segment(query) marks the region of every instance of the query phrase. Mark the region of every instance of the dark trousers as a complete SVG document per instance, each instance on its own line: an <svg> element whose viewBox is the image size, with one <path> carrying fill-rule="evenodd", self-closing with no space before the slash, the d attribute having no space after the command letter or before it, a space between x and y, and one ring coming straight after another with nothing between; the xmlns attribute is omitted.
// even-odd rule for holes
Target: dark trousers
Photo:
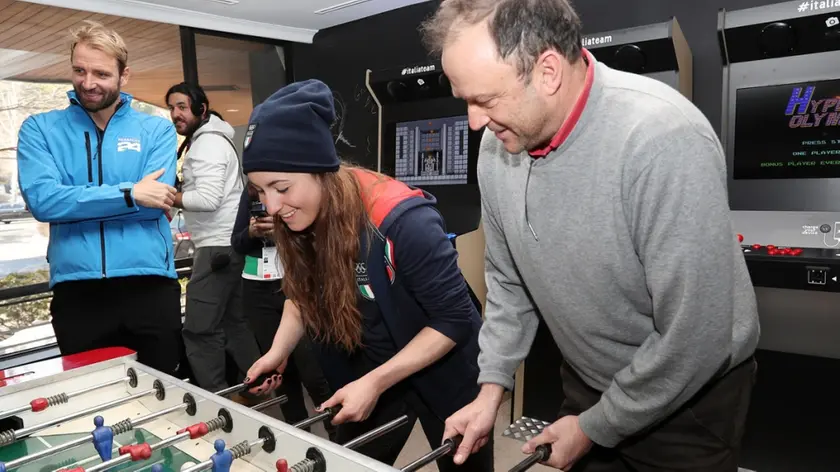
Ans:
<svg viewBox="0 0 840 472"><path fill-rule="evenodd" d="M238 254L230 247L203 247L196 249L192 273L187 288L186 314L183 332L186 353L197 384L203 389L213 392L227 387L226 368L226 351L230 353L240 371L239 379L244 378L244 374L259 357L259 351L256 340L243 316L241 294L241 275L244 265L244 257Z"/></svg>
<svg viewBox="0 0 840 472"><path fill-rule="evenodd" d="M752 390L755 381L757 365L752 357L720 378L710 383L672 415L648 430L612 449L595 446L570 472L654 472L677 471L706 472L737 472L740 447ZM565 362L561 371L565 400L562 406L561 416L579 414L593 405L599 400L601 393L587 386Z"/></svg>
<svg viewBox="0 0 840 472"><path fill-rule="evenodd" d="M395 430L371 441L355 450L385 464L393 465L401 452L411 433L415 422L419 420L431 448L435 449L441 445L445 425L444 420L435 416L421 399L411 389L398 385L384 393L380 398L370 417L365 421L357 423L345 423L338 426L335 442L343 444L395 419L403 415L409 416L407 423ZM452 462L452 455L446 455L436 461L439 472L490 472L494 471L493 432L490 432L490 441L475 454L470 455L467 461L459 467ZM418 457L411 457L412 462Z"/></svg>
<svg viewBox="0 0 840 472"><path fill-rule="evenodd" d="M135 351L139 362L169 375L177 376L181 355L181 288L177 280L152 276L129 277L65 282L54 285L50 308L53 326L58 346L63 356L95 349L109 347L125 347Z"/></svg>
<svg viewBox="0 0 840 472"><path fill-rule="evenodd" d="M305 387L316 406L330 398L332 393L324 376L315 353L308 338L304 336L290 357L284 372L280 388L276 391L276 395L287 395L288 401L280 407L286 423L293 424L303 420L310 416L304 403L303 386ZM256 337L260 352L264 355L270 349L279 326L286 297L281 290L281 281L261 281L242 279L243 308L247 320ZM335 429L327 425L328 434Z"/></svg>

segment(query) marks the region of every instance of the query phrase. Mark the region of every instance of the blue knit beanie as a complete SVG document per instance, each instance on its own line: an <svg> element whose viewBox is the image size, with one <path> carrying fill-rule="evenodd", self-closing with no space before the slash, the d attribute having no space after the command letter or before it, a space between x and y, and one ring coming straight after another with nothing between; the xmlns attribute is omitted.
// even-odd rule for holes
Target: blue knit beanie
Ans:
<svg viewBox="0 0 840 472"><path fill-rule="evenodd" d="M337 155L330 127L335 119L333 92L322 82L314 79L290 84L280 89L255 108L251 115L244 142L243 159L243 173L248 173L260 171L281 172L315 173L336 172L339 168L340 162Z"/></svg>

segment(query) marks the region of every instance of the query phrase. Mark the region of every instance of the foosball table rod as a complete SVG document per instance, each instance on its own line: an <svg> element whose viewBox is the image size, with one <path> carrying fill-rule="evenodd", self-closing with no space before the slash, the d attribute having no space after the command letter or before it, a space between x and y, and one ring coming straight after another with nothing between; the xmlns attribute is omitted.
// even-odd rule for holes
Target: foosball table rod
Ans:
<svg viewBox="0 0 840 472"><path fill-rule="evenodd" d="M256 411L261 411L275 405L280 405L285 404L288 400L287 395L282 395L275 398L261 403L251 408Z"/></svg>
<svg viewBox="0 0 840 472"><path fill-rule="evenodd" d="M195 415L196 403L191 394L185 394L183 403L134 419L128 418L110 426L103 426L104 421L102 417L98 416L94 418L95 429L90 435L58 445L49 448L4 464L0 461L0 472L4 472L72 448L88 443L93 442L101 460L106 461L112 459L113 445L113 437L126 432L161 417L177 411L186 409L187 414ZM257 405L252 408L258 411L274 405L287 403L288 399L287 395L282 395Z"/></svg>
<svg viewBox="0 0 840 472"><path fill-rule="evenodd" d="M185 409L195 408L195 403L191 396L185 396L185 402L135 419L129 418L118 422L110 426L103 426L105 420L100 416L95 416L94 421L95 428L91 434L23 457L4 464L0 463L0 472L4 472L55 454L92 442L100 456L102 460L110 460L113 448L113 437L131 430L173 412Z"/></svg>
<svg viewBox="0 0 840 472"><path fill-rule="evenodd" d="M70 469L63 469L63 472L98 472L107 470L129 462L135 462L149 459L154 451L168 447L188 439L197 439L217 430L230 427L232 422L228 412L222 410L221 414L209 421L197 423L181 430L177 434L161 440L153 445L146 443L123 446L119 448L119 456L86 469L82 467Z"/></svg>
<svg viewBox="0 0 840 472"><path fill-rule="evenodd" d="M543 444L536 447L535 452L508 471L511 472L522 472L527 470L539 463L548 460L551 454L551 446L548 444Z"/></svg>
<svg viewBox="0 0 840 472"><path fill-rule="evenodd" d="M159 380L155 380L153 388L143 391L115 400L84 409L46 422L17 430L12 429L0 432L0 447L11 444L34 433L62 423L80 418L102 410L121 405L154 394L160 399L165 398L165 389L163 385Z"/></svg>
<svg viewBox="0 0 840 472"><path fill-rule="evenodd" d="M340 411L340 405L333 407L328 407L322 412L299 422L294 424L293 427L300 429L303 429L317 423L331 418L335 415Z"/></svg>
<svg viewBox="0 0 840 472"><path fill-rule="evenodd" d="M312 447L307 450L307 458L297 463L289 469L285 459L279 459L276 463L277 472L326 472L326 461L321 452L316 448ZM406 414L402 416L370 431L342 445L349 449L355 449L407 423L409 418Z"/></svg>
<svg viewBox="0 0 840 472"><path fill-rule="evenodd" d="M221 396L225 396L229 394L236 393L249 388L261 385L263 383L268 380L270 376L266 374L262 374L252 381L247 383L244 382L224 389L216 392L215 394Z"/></svg>
<svg viewBox="0 0 840 472"><path fill-rule="evenodd" d="M399 470L403 472L414 472L444 456L455 452L460 444L462 438L460 435L454 438L449 438L444 441L442 445Z"/></svg>
<svg viewBox="0 0 840 472"><path fill-rule="evenodd" d="M133 383L135 387L137 381L137 377L133 370L129 368L129 374L124 377L70 392L63 392L46 397L41 397L31 400L28 404L8 410L0 411L0 419L4 419L26 411L38 412L43 411L52 406L68 403L70 399L81 395L125 382Z"/></svg>
<svg viewBox="0 0 840 472"><path fill-rule="evenodd" d="M233 461L250 454L253 448L260 447L267 441L274 441L273 435L262 435L259 439L251 441L244 441L225 451L225 442L218 438L213 444L217 452L209 459L198 464L186 464L179 472L201 472L209 470L213 472L228 472ZM321 471L325 470L325 461L322 454L315 448L310 448L307 452L307 458L295 465L290 470L286 460L281 458L275 464L278 472L286 472ZM349 449L355 449L407 423L408 419L406 414L392 421L376 428L342 445Z"/></svg>

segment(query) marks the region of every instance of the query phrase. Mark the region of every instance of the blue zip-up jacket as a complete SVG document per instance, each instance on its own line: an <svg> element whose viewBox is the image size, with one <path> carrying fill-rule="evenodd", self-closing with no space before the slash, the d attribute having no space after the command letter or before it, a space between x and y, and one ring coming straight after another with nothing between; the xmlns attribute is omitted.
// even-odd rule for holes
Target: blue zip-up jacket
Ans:
<svg viewBox="0 0 840 472"><path fill-rule="evenodd" d="M364 193L371 195L368 205L370 218L375 228L369 247L367 235L361 235L362 250L367 255L366 262L369 285L359 288L379 306L386 329L397 351L401 350L425 327L433 328L455 342L456 346L440 360L405 379L441 422L474 400L479 392L477 359L479 351L477 339L482 323L481 314L470 296L467 284L457 264L457 252L445 232L443 219L435 207L436 200L432 195L392 179L376 184L376 177L364 171L356 171ZM335 391L356 379L350 361L340 349L319 344L319 353L326 380Z"/></svg>
<svg viewBox="0 0 840 472"><path fill-rule="evenodd" d="M161 169L166 169L159 181L174 186L176 176L177 140L174 127L169 121L131 109L131 95L121 93L117 110L104 130L100 131L76 98L75 91L67 93L71 104L66 108L32 116L23 121L19 134L17 155L19 185L26 204L36 220L50 223L50 237L47 256L50 268L50 286L66 281L148 275L176 278L171 231L164 210L140 207L134 199L133 185L147 175ZM123 189L131 189L130 198L126 198Z"/></svg>

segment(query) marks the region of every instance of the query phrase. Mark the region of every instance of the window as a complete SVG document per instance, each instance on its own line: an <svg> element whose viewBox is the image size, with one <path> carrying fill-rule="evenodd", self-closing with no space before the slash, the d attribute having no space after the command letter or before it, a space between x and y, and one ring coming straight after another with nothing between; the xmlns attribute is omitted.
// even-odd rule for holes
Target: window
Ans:
<svg viewBox="0 0 840 472"><path fill-rule="evenodd" d="M236 130L235 144L240 152L247 123L254 106L287 82L284 49L276 42L266 42L166 24L17 1L0 2L0 89L0 361L7 361L11 354L56 344L49 316L49 271L46 255L49 238L49 225L35 221L25 207L17 185L17 133L22 122L30 115L68 106L66 92L72 89L67 33L85 20L92 20L118 31L129 48L130 78L123 90L134 97L133 107L139 111L169 118L164 96L169 87L185 80L199 82L205 89L212 105ZM182 275L182 293L186 285L194 249L183 216L176 211L171 222L176 265Z"/></svg>
<svg viewBox="0 0 840 472"><path fill-rule="evenodd" d="M99 22L118 31L126 42L129 49L130 80L123 91L134 95L133 107L139 111L170 119L164 101L164 95L168 87L183 80L179 26L170 25L21 2L0 5L0 31L5 31L0 40L0 289L31 287L34 294L0 301L0 356L54 343L49 314L50 294L44 290L49 280L49 268L45 257L49 240L49 225L35 221L27 210L17 184L17 134L22 123L29 115L68 107L67 91L72 89L67 33L87 19Z"/></svg>

